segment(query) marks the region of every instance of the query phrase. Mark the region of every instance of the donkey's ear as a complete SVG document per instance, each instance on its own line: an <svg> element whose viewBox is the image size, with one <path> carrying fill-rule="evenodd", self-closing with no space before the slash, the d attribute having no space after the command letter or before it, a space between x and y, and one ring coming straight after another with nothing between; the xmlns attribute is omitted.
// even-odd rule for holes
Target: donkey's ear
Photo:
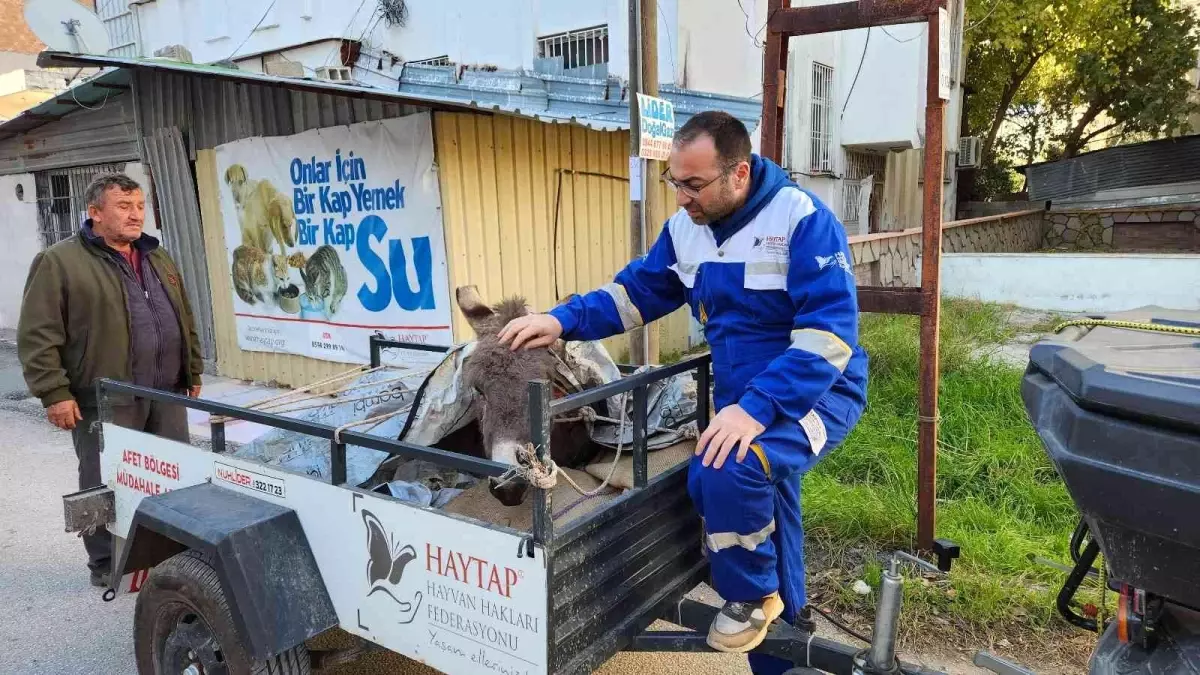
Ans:
<svg viewBox="0 0 1200 675"><path fill-rule="evenodd" d="M491 317L494 313L492 309L485 304L479 294L476 286L469 285L456 288L456 300L462 313L473 327L478 322Z"/></svg>

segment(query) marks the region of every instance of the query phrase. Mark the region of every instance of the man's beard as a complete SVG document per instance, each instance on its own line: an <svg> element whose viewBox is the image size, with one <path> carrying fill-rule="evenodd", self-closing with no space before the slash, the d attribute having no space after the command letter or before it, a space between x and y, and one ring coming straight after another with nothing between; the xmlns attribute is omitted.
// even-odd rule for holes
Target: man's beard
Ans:
<svg viewBox="0 0 1200 675"><path fill-rule="evenodd" d="M723 184L718 195L718 199L707 208L701 208L701 214L697 216L690 213L688 214L695 224L711 226L712 224L725 218L736 210L733 192L729 185Z"/></svg>

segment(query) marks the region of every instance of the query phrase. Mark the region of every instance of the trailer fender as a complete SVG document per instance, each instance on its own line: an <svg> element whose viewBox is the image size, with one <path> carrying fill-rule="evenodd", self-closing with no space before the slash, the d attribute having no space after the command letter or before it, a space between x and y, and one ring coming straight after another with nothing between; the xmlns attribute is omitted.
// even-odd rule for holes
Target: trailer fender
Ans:
<svg viewBox="0 0 1200 675"><path fill-rule="evenodd" d="M296 512L290 508L207 483L142 498L133 516L129 533L117 567L120 575L154 566L191 548L211 555L242 643L255 659L268 659L338 624L337 615Z"/></svg>

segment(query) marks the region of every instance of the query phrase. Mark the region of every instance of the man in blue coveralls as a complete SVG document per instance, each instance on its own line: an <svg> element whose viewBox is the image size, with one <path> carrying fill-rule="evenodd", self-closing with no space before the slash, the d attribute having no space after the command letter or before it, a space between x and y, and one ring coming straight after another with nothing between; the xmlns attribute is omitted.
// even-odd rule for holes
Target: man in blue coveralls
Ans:
<svg viewBox="0 0 1200 675"><path fill-rule="evenodd" d="M598 340L630 330L671 313L686 302L703 328L713 356L715 416L699 441L689 469L689 492L703 523L713 585L726 602L709 631L708 644L718 651L745 653L758 646L775 618L791 622L805 603L804 554L800 502L800 477L824 454L840 443L859 419L866 400L867 356L858 343L858 312L855 283L845 231L833 213L814 196L799 188L777 164L752 153L749 135L741 122L726 113L709 111L693 116L675 135L665 180L675 188L680 209L670 218L648 254L630 263L606 286L565 302L547 313L514 319L499 336L514 349L545 347L557 339ZM791 666L778 659L751 653L750 664L754 673L781 673Z"/></svg>

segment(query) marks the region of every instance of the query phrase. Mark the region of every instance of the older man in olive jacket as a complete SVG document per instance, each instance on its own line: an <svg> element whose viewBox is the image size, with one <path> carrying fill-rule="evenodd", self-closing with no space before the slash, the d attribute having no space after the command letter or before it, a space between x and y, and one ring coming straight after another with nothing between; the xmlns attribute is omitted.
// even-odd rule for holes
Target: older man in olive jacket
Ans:
<svg viewBox="0 0 1200 675"><path fill-rule="evenodd" d="M203 364L192 312L182 287L178 268L155 238L143 232L145 200L140 184L121 173L96 177L85 193L89 218L82 225L79 233L46 249L33 259L26 282L18 329L19 356L29 391L43 402L50 423L72 433L78 464L80 490L100 485L98 406L94 382L101 377L198 397ZM131 397L111 400L114 423L185 442L189 439L186 409ZM111 535L103 528L83 538L93 585L108 586L112 551Z"/></svg>

